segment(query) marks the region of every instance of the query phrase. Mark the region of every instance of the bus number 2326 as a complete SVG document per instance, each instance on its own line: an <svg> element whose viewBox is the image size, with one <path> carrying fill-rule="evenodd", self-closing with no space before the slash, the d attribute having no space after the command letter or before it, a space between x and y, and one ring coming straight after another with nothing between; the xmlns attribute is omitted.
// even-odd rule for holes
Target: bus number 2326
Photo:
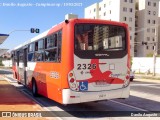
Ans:
<svg viewBox="0 0 160 120"><path fill-rule="evenodd" d="M79 70L84 69L82 70L89 69L96 69L96 64L77 64L77 70Z"/></svg>

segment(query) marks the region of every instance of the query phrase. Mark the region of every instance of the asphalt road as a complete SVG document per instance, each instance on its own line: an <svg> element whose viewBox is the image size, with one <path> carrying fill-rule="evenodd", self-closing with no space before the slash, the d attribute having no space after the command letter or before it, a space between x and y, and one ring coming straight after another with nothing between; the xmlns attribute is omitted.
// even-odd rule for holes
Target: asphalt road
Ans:
<svg viewBox="0 0 160 120"><path fill-rule="evenodd" d="M41 96L36 98L32 97L31 92L21 85L18 85L15 80L11 78L11 74L10 74L5 75L9 78L8 80L21 91L29 97L35 101L43 107L45 111L51 111L52 115L53 115L60 118L58 119L70 120L75 119L73 120L86 119L84 120L91 119L106 120L110 119L115 120L130 120L135 119L135 120L139 119L143 120L156 120L160 119L160 81L159 83L151 82L145 82L145 80L141 81L140 79L135 80L130 84L131 86L130 97L127 99L117 99L105 101L97 102L93 102L77 104L69 105L65 106L55 102L51 100ZM157 112L159 112L159 117L141 117L142 114L146 113L146 115L156 115ZM120 116L115 116L118 115Z"/></svg>

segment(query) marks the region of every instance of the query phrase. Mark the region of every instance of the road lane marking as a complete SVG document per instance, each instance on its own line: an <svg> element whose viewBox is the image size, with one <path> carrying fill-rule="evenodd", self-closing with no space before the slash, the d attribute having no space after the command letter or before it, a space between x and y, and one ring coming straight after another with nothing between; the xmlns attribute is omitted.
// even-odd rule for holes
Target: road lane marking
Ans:
<svg viewBox="0 0 160 120"><path fill-rule="evenodd" d="M139 92L132 90L130 91L130 95L135 96L141 98L150 100L158 102L160 102L160 96L158 95L148 93L142 92L141 92L137 91Z"/></svg>
<svg viewBox="0 0 160 120"><path fill-rule="evenodd" d="M113 100L108 100L115 103L120 104L124 106L125 106L136 109L142 111L146 111L147 112L149 111L142 108L137 107L127 104Z"/></svg>

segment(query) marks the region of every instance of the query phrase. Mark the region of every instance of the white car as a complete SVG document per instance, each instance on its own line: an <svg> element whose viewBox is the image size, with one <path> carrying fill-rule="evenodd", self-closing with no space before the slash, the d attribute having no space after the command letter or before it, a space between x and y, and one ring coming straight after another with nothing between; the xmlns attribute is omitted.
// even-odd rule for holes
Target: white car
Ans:
<svg viewBox="0 0 160 120"><path fill-rule="evenodd" d="M134 71L130 71L130 81L134 81L133 80L135 77Z"/></svg>

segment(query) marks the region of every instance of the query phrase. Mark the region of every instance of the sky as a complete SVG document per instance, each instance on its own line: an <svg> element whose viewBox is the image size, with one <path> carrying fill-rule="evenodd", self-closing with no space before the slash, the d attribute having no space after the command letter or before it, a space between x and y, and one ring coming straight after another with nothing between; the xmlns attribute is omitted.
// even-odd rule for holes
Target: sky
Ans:
<svg viewBox="0 0 160 120"><path fill-rule="evenodd" d="M1 48L6 48L10 50L34 37L38 35L38 33L30 33L30 28L39 28L41 33L49 29L53 26L65 20L65 15L70 13L75 14L77 14L79 18L84 18L84 9L89 6L97 2L103 1L101 0L0 0L0 33L5 34L7 34L11 33L10 35L0 47ZM81 5L79 6L64 6L68 4L69 3L76 3L76 5ZM52 6L43 6L47 3L52 4ZM21 31L14 31L16 30L23 30ZM24 6L26 5L31 5L29 6ZM41 6L38 5L42 4L41 5ZM24 31L27 30L29 31Z"/></svg>

